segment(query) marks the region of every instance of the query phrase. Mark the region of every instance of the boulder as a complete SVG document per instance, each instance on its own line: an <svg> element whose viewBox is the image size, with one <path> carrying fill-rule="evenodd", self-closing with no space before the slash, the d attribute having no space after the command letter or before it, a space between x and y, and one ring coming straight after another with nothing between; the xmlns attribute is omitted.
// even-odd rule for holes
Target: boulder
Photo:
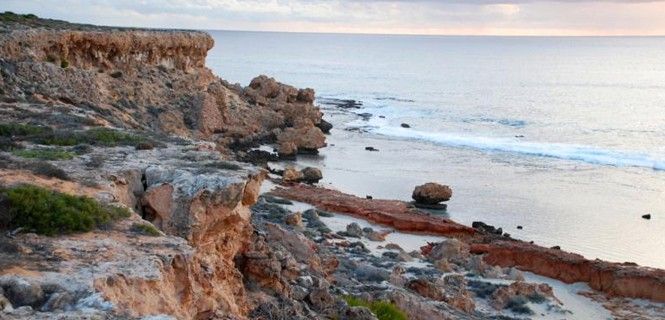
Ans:
<svg viewBox="0 0 665 320"><path fill-rule="evenodd" d="M303 182L311 184L316 183L323 178L322 175L321 171L317 168L311 167L307 167L302 170L301 169L302 179Z"/></svg>
<svg viewBox="0 0 665 320"><path fill-rule="evenodd" d="M377 320L377 318L368 308L364 307L349 307L344 313L342 317L342 319L347 320Z"/></svg>
<svg viewBox="0 0 665 320"><path fill-rule="evenodd" d="M287 166L289 167L286 167L283 173L282 178L284 182L298 182L302 180L303 176L302 172L298 171L295 167L291 166Z"/></svg>
<svg viewBox="0 0 665 320"><path fill-rule="evenodd" d="M295 226L299 227L302 226L302 216L300 212L297 212L290 214L286 217L285 222L288 225Z"/></svg>
<svg viewBox="0 0 665 320"><path fill-rule="evenodd" d="M461 241L453 238L441 242L434 245L431 251L428 255L428 258L432 261L436 261L444 258L450 260L450 261L459 260L469 255L469 246Z"/></svg>
<svg viewBox="0 0 665 320"><path fill-rule="evenodd" d="M27 306L36 307L42 303L44 298L44 292L39 284L17 276L6 276L0 279L0 285L4 290L4 294L10 302L12 306L16 307Z"/></svg>
<svg viewBox="0 0 665 320"><path fill-rule="evenodd" d="M329 122L326 121L322 119L321 120L316 126L325 134L328 134L333 127L333 125Z"/></svg>
<svg viewBox="0 0 665 320"><path fill-rule="evenodd" d="M363 234L363 232L362 228L355 222L348 225L347 224L346 231L346 235L350 237L361 238Z"/></svg>
<svg viewBox="0 0 665 320"><path fill-rule="evenodd" d="M412 194L412 198L418 203L427 204L437 204L444 201L448 201L452 196L452 189L448 186L430 182L423 185L417 186L414 190Z"/></svg>

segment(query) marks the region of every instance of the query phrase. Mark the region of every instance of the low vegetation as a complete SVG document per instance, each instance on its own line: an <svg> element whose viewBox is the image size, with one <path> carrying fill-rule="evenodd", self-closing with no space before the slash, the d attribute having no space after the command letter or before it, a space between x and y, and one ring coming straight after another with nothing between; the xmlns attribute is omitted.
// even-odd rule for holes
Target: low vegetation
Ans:
<svg viewBox="0 0 665 320"><path fill-rule="evenodd" d="M25 158L47 160L69 160L74 158L75 154L71 152L59 149L31 149L29 150L17 150L11 151L14 155Z"/></svg>
<svg viewBox="0 0 665 320"><path fill-rule="evenodd" d="M157 228L150 224L146 223L134 223L131 228L131 231L144 235L151 236L160 236L161 234Z"/></svg>
<svg viewBox="0 0 665 320"><path fill-rule="evenodd" d="M55 235L90 231L96 228L104 228L114 221L131 216L130 212L124 208L101 204L91 198L83 196L75 196L57 192L31 185L21 185L7 189L0 189L0 213L0 227L13 228L22 228L27 231L50 236Z"/></svg>
<svg viewBox="0 0 665 320"><path fill-rule="evenodd" d="M356 297L350 296L345 296L344 299L348 304L349 306L356 307L356 306L365 307L372 311L373 314L380 320L407 320L408 318L405 313L392 303L388 301L367 301Z"/></svg>

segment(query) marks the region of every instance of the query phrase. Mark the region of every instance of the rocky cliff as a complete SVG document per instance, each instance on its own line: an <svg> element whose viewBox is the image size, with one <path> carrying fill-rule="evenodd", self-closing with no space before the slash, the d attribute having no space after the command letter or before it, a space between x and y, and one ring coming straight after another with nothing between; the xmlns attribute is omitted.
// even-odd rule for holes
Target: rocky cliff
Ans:
<svg viewBox="0 0 665 320"><path fill-rule="evenodd" d="M210 319L245 318L254 307L247 296L242 271L254 268L250 261L236 267L236 257L248 250L254 238L249 209L256 202L265 171L249 164L228 161L243 158L251 147L272 143L282 156L294 157L298 152L314 152L325 145L325 136L320 129L322 113L313 104L315 91L287 86L265 76L256 77L247 88L226 83L205 67L206 52L214 45L211 37L203 32L117 29L73 24L4 13L0 22L0 189L28 184L67 194L84 195L103 203L132 209L132 216L107 227L80 234L66 234L50 237L36 234L28 229L3 230L0 242L0 311L13 311L0 316L4 318L110 318L134 318L163 314L179 319ZM0 194L0 210L6 210L7 200ZM5 227L2 222L6 211L0 212L0 229Z"/></svg>
<svg viewBox="0 0 665 320"><path fill-rule="evenodd" d="M314 152L325 145L325 137L318 127L322 125L321 112L313 105L314 91L310 89L297 89L265 76L256 77L247 88L230 84L215 76L205 65L206 54L215 42L204 32L130 30L83 26L74 27L43 23L39 29L30 26L31 18L19 23L4 22L0 42L0 89L4 102L22 102L54 107L70 108L86 114L100 124L132 129L149 130L186 137L206 139L217 143L220 149L242 149L262 143L280 143L283 156L292 156L298 152Z"/></svg>

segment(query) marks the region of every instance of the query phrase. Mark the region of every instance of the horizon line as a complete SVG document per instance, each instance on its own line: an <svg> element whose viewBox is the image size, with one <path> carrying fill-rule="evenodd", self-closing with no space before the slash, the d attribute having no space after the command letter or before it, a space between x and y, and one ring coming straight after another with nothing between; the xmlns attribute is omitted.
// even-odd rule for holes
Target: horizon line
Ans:
<svg viewBox="0 0 665 320"><path fill-rule="evenodd" d="M609 38L614 37L665 37L665 33L661 34L568 34L570 35L562 34L457 34L409 33L392 33L370 32L335 32L331 31L327 32L317 31L293 31L271 30L252 30L230 29L189 29L167 28L162 28L148 27L148 29L188 30L196 30L205 32L210 31L233 32L273 33L307 34L351 35L370 35L393 36L420 36L443 37L576 37L580 38L587 37L605 37Z"/></svg>

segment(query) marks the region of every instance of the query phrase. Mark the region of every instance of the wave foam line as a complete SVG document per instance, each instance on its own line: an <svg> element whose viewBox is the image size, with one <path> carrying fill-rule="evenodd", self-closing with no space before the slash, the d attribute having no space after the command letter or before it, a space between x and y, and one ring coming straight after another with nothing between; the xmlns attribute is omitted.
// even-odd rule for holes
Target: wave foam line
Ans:
<svg viewBox="0 0 665 320"><path fill-rule="evenodd" d="M369 129L374 133L387 136L412 140L419 140L445 146L462 147L492 152L501 152L578 161L594 164L607 165L620 167L624 166L643 167L658 170L665 170L665 160L655 158L649 155L641 153L635 153L605 149L589 146L554 143L542 143L518 141L504 138L478 137L460 135L447 133L425 132L390 126L380 126Z"/></svg>

